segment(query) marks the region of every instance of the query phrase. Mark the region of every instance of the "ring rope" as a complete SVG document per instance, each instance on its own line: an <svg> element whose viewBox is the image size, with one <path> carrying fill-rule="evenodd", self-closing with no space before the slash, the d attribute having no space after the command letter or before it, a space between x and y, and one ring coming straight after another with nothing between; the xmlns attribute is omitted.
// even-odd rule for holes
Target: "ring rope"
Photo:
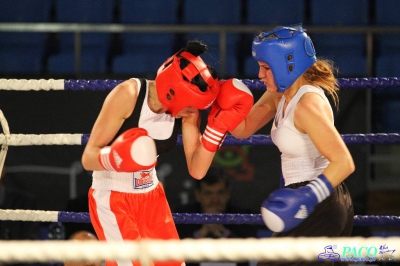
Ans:
<svg viewBox="0 0 400 266"><path fill-rule="evenodd" d="M6 144L9 146L19 146L42 145L86 145L91 134L0 134L0 144ZM350 144L395 144L400 143L400 133L371 133L367 134L343 134L341 135L345 143ZM235 145L273 145L270 135L265 135L257 134L245 139L238 139L230 135L227 136L223 144L224 146ZM178 135L177 145L182 145L182 136Z"/></svg>
<svg viewBox="0 0 400 266"><path fill-rule="evenodd" d="M0 143L6 143L10 146L19 146L42 145L82 145L87 143L88 136L83 137L83 134L7 134L9 135L0 134Z"/></svg>
<svg viewBox="0 0 400 266"><path fill-rule="evenodd" d="M193 239L171 240L149 240L117 242L93 241L67 241L63 240L41 241L0 241L0 261L9 262L36 262L78 260L92 261L97 260L129 260L154 261L180 260L195 261L240 261L244 260L295 261L316 261L319 253L323 253L325 247L335 245L339 248L343 247L373 247L377 249L384 245L392 250L400 250L400 239L396 237L389 237L385 238L377 237L366 238L362 237L338 237L334 238L322 237L296 237L298 238L226 239ZM399 256L394 256L392 260L399 260Z"/></svg>
<svg viewBox="0 0 400 266"><path fill-rule="evenodd" d="M24 210L14 210L0 209L0 220L23 221L59 222L90 223L90 215L86 212L74 212L52 211ZM189 213L173 213L174 222L177 224L245 224L264 225L261 214L211 214ZM353 226L400 226L400 216L369 216L355 215Z"/></svg>
<svg viewBox="0 0 400 266"><path fill-rule="evenodd" d="M55 211L50 211L28 210L18 210L0 209L0 220L19 221L31 221L38 222L36 221L45 222L62 222L60 221L59 220L59 212ZM86 222L87 224L86 217L85 220L81 220L78 222ZM88 215L89 221L88 221L90 224L90 219Z"/></svg>
<svg viewBox="0 0 400 266"><path fill-rule="evenodd" d="M0 90L14 90L21 91L36 90L34 91L45 90L47 91L52 90L64 90L64 85L65 81L62 79L54 80L56 79L48 79L50 80L41 79L37 80L33 79L0 79Z"/></svg>
<svg viewBox="0 0 400 266"><path fill-rule="evenodd" d="M117 85L123 82L125 80L113 80L109 79L103 80L84 80L62 79L0 79L0 90L11 90L24 91L33 90L37 91L42 90L61 90L76 91L80 90L103 91L112 90ZM341 89L371 89L394 88L400 88L400 77L383 77L381 78L338 78L337 80L338 84ZM247 85L250 89L257 90L265 90L266 88L264 83L258 79L250 80L252 79L242 79L241 81Z"/></svg>
<svg viewBox="0 0 400 266"><path fill-rule="evenodd" d="M0 155L0 173L1 175L4 166L5 160L7 154L8 148L8 142L6 138L5 140L0 142L1 146ZM0 109L0 124L4 133L3 136L10 136L10 132L8 123L2 111Z"/></svg>

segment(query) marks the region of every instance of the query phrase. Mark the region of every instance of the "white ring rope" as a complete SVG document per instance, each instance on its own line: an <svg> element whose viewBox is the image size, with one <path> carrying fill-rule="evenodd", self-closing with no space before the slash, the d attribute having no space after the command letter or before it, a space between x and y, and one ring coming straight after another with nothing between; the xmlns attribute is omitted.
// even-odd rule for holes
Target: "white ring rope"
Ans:
<svg viewBox="0 0 400 266"><path fill-rule="evenodd" d="M2 111L0 109L0 123L2 127L2 129L5 135L10 134L9 126L7 121Z"/></svg>
<svg viewBox="0 0 400 266"><path fill-rule="evenodd" d="M58 220L58 216L59 212L57 211L50 211L28 210L10 210L0 209L0 220L22 221L30 221L51 222L57 222Z"/></svg>
<svg viewBox="0 0 400 266"><path fill-rule="evenodd" d="M33 134L0 134L0 144L6 143L9 146L19 146L42 145L82 145L82 134L64 134L58 133L60 134L37 134L39 135Z"/></svg>
<svg viewBox="0 0 400 266"><path fill-rule="evenodd" d="M2 173L8 149L8 143L6 138L5 141L1 141L0 144L1 144L0 157L0 174ZM1 135L7 136L11 135L10 134L9 126L7 121L2 111L0 109L0 124L4 133L4 134Z"/></svg>
<svg viewBox="0 0 400 266"><path fill-rule="evenodd" d="M316 261L318 254L323 253L325 247L334 245L340 255L344 247L364 248L373 247L377 250L384 244L391 250L400 250L400 239L396 237L381 238L377 237L366 238L360 237L342 238L331 238L325 237L311 238L299 237L295 238L234 239L192 239L172 240L151 240L116 242L90 241L65 241L59 240L37 241L0 241L0 261L35 262L77 260L143 260L162 261L171 260L202 261L232 261L255 260L268 260L275 261L288 260L292 261L297 260ZM393 260L400 259L395 253Z"/></svg>
<svg viewBox="0 0 400 266"><path fill-rule="evenodd" d="M41 90L47 90L45 91L54 90L64 90L64 79L41 79L37 80L31 79L0 79L0 86L1 90L27 91L32 90L38 91Z"/></svg>

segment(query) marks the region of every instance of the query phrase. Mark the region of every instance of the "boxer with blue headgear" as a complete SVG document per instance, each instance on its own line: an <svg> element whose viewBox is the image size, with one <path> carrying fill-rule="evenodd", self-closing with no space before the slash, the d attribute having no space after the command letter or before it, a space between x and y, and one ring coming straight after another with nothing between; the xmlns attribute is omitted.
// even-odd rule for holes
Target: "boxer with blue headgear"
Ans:
<svg viewBox="0 0 400 266"><path fill-rule="evenodd" d="M278 88L278 92L282 92L292 85L296 79L300 76L312 65L316 62L316 55L314 47L311 40L300 24L287 27L278 27L270 31L261 33L253 40L252 49L252 54L255 59L266 63L270 66L274 75L275 81Z"/></svg>
<svg viewBox="0 0 400 266"><path fill-rule="evenodd" d="M268 88L253 106L246 118L230 133L237 138L248 138L254 134L272 120L271 139L281 153L281 168L284 185L270 194L261 206L262 217L267 227L274 232L273 237L351 236L354 214L350 193L343 181L355 170L353 159L343 140L335 127L333 110L327 96L331 96L336 106L338 105L338 84L334 74L335 68L332 61L317 58L311 39L299 24L291 26L281 26L260 34L252 41L252 54L259 64L259 78ZM258 262L257 266L264 265L275 265L270 262Z"/></svg>

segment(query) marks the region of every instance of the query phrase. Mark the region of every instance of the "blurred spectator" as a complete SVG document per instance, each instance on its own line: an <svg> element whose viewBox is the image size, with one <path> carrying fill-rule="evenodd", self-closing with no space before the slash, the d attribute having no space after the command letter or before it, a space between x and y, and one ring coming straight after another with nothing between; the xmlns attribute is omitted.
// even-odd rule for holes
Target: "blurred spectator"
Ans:
<svg viewBox="0 0 400 266"><path fill-rule="evenodd" d="M196 202L191 204L182 205L176 208L176 213L193 213L216 214L226 213L235 214L249 214L250 211L232 204L230 200L230 181L225 171L221 168L215 167L211 167L205 177L200 180L196 180L195 191L194 190ZM181 239L186 238L242 238L257 237L257 227L252 225L235 225L213 224L176 224L178 232ZM194 263L186 262L186 266L199 265L203 265L207 263ZM249 262L242 262L235 265L249 265ZM236 264L228 263L230 265L234 265Z"/></svg>
<svg viewBox="0 0 400 266"><path fill-rule="evenodd" d="M74 233L70 236L69 240L78 241L96 241L99 239L92 233L87 231L81 230L83 231L78 231ZM64 264L64 266L101 266L103 262L99 261L65 261Z"/></svg>

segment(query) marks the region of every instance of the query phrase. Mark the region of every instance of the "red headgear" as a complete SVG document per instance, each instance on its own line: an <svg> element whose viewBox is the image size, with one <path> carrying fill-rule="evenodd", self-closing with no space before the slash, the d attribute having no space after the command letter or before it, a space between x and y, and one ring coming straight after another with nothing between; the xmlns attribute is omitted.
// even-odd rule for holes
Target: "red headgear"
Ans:
<svg viewBox="0 0 400 266"><path fill-rule="evenodd" d="M178 112L187 107L191 107L199 109L207 109L212 104L219 92L219 87L218 78L213 78L206 64L199 56L195 56L188 52L184 51L180 51L166 60L159 70L156 79L156 86L159 100L163 106L172 116L176 116ZM200 74L207 85L206 91L201 91L199 87L192 83L193 78ZM187 66L182 69L180 68L180 61L185 58L189 63Z"/></svg>

